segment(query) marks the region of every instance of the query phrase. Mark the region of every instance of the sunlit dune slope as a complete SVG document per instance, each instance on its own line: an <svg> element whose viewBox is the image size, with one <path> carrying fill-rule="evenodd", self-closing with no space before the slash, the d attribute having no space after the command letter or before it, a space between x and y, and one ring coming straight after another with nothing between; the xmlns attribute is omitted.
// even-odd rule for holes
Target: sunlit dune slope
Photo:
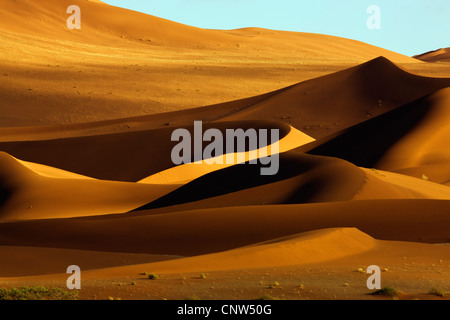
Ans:
<svg viewBox="0 0 450 320"><path fill-rule="evenodd" d="M350 228L337 228L311 231L248 246L218 253L156 263L151 265L151 270L160 273L207 271L229 270L259 268L267 268L317 263L350 256L371 250L376 244L376 240L356 229Z"/></svg>
<svg viewBox="0 0 450 320"><path fill-rule="evenodd" d="M168 185L158 186L109 181L102 181L76 175L67 172L30 163L24 163L2 152L0 156L0 221L12 220L56 218L61 218L119 213L126 212L147 202L149 198L157 198L175 189L178 186Z"/></svg>
<svg viewBox="0 0 450 320"><path fill-rule="evenodd" d="M220 44L235 47L239 43L271 51L302 49L303 52L317 55L320 54L336 60L339 55L349 58L369 59L375 55L387 54L391 57L400 61L414 61L411 58L357 41L324 35L269 30L257 28L246 28L234 30L208 30L185 25L142 13L108 5L97 1L79 0L75 1L65 0L43 0L38 2L27 0L18 1L14 0L3 0L1 12L3 16L0 26L4 31L12 31L44 37L55 37L63 35L66 40L80 40L87 43L91 42L111 45L111 40L120 41L133 40L139 43L144 42L150 48L156 45L162 45L180 47L195 47L199 45L216 47ZM71 5L76 5L80 7L82 14L82 29L77 33L71 33L66 27L66 21L69 16L65 10ZM322 42L327 42L327 46L319 46ZM287 43L287 39L294 40Z"/></svg>
<svg viewBox="0 0 450 320"><path fill-rule="evenodd" d="M442 48L437 50L414 56L414 58L427 62L450 62L450 48Z"/></svg>
<svg viewBox="0 0 450 320"><path fill-rule="evenodd" d="M353 40L317 34L275 31L253 28L234 30L207 30L184 25L141 13L85 0L61 0L24 1L3 0L0 10L0 65L2 69L0 87L2 115L0 122L1 127L71 124L146 115L209 105L240 99L283 88L298 82L347 68L379 56L384 56L397 63L419 66L424 64L418 60ZM69 15L65 12L69 5L78 5L81 9L81 30L69 30L65 24Z"/></svg>
<svg viewBox="0 0 450 320"><path fill-rule="evenodd" d="M267 145L263 144L256 149L252 149L247 146L248 151L240 150L236 152L229 153L224 145L224 154L198 161L176 166L159 172L143 179L138 182L142 183L167 183L171 184L180 183L187 183L196 179L208 173L220 170L238 164L255 162L257 163L263 161L265 166L259 168L260 174L267 175L274 175L278 174L278 154L289 151L314 141L314 139L294 128L290 126L289 132L279 139L271 135L278 134L268 130L266 134L269 140ZM227 139L225 133L224 137Z"/></svg>

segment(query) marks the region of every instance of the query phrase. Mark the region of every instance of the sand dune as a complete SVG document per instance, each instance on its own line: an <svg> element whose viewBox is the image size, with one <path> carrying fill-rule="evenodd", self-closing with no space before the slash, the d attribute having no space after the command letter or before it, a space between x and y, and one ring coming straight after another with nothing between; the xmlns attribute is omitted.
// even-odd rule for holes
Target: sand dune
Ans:
<svg viewBox="0 0 450 320"><path fill-rule="evenodd" d="M370 200L322 203L313 204L231 207L175 212L160 214L156 211L142 211L137 214L117 215L90 218L54 219L14 222L0 224L0 244L7 246L16 245L101 251L191 256L223 251L313 230L328 228L354 227L377 239L434 243L448 243L449 201L443 200L409 200Z"/></svg>
<svg viewBox="0 0 450 320"><path fill-rule="evenodd" d="M266 146L255 150L243 152L236 152L228 154L220 155L213 158L207 159L207 163L204 159L201 164L199 163L190 163L181 165L168 169L159 172L143 179L138 182L142 183L167 183L171 184L180 183L187 183L206 174L232 166L239 162L240 156L244 160L241 162L249 162L257 159L276 156L279 153L283 153L314 141L314 139L299 131L292 127L290 127L290 131L286 135L286 136L272 144ZM227 162L227 156L233 155L234 161L230 163ZM217 163L211 163L211 161L216 161Z"/></svg>
<svg viewBox="0 0 450 320"><path fill-rule="evenodd" d="M337 159L311 156L295 152L289 152L280 155L279 172L274 176L260 176L260 165L239 165L212 172L200 177L161 197L137 209L138 210L157 209L161 212L181 211L196 209L235 206L289 204L378 199L433 199L450 200L450 191L447 187L424 180L401 175L361 169L347 162Z"/></svg>
<svg viewBox="0 0 450 320"><path fill-rule="evenodd" d="M230 120L273 120L287 123L315 138L324 137L425 96L450 85L450 80L446 78L432 78L422 77L406 72L383 57L379 58L346 70L286 87L281 89L252 97L194 109L112 120L103 120L80 124L34 127L0 128L1 141L44 140L138 131L162 128L168 125L175 127L189 126L196 120L202 120L206 122ZM127 109L124 104L122 109Z"/></svg>
<svg viewBox="0 0 450 320"><path fill-rule="evenodd" d="M449 114L449 104L450 90L447 88L390 112L351 128L334 137L313 143L305 148L313 148L309 153L337 157L345 159L357 165L370 168L374 167L390 171L396 171L404 173L415 172L415 176L421 178L423 174L432 181L444 183L450 180L450 172L446 169L450 157L448 153L449 148L447 139L449 127L447 121Z"/></svg>
<svg viewBox="0 0 450 320"><path fill-rule="evenodd" d="M388 54L393 60L412 62L411 58L380 48L352 40L324 35L269 30L257 28L246 28L234 30L207 30L189 26L141 13L108 5L98 1L80 0L77 4L83 12L83 26L78 34L71 33L65 28L68 15L58 13L65 12L68 6L72 4L69 0L58 1L52 0L43 0L38 3L27 0L23 1L5 0L2 9L4 16L0 26L6 31L22 32L26 34L38 35L41 37L58 36L62 34L69 39L83 40L83 44L94 40L96 45L102 43L110 45L112 40L125 42L129 41L144 42L147 46L170 45L187 48L202 45L210 46L217 49L218 44L235 48L237 43L260 48L265 45L267 50L279 52L288 48L291 50L301 48L303 52L318 55L321 51L324 55L339 54L348 58L369 59L377 55ZM326 47L317 45L325 42L329 42ZM297 40L286 44L285 39ZM300 46L309 42L308 46ZM320 60L320 56L315 59Z"/></svg>
<svg viewBox="0 0 450 320"><path fill-rule="evenodd" d="M172 142L171 137L173 130L180 128L169 125L162 125L162 128L113 134L94 135L59 139L54 138L50 140L0 142L0 149L20 159L54 167L100 179L134 182L141 180L159 172L175 166L171 158L171 151L178 142ZM280 140L287 135L291 129L289 125L273 121L242 121L224 122L206 123L202 126L205 131L209 128L215 128L224 132L228 129L268 129L279 129ZM194 125L192 121L181 127L190 131L192 137ZM297 137L302 137L303 141L298 141L298 145L312 140L299 132Z"/></svg>
<svg viewBox="0 0 450 320"><path fill-rule="evenodd" d="M103 181L82 177L58 170L34 164L25 164L2 152L0 156L0 221L8 221L28 219L62 218L108 214L126 212L147 202L149 198L157 198L179 187L175 185L158 186L109 181ZM33 172L33 168L38 169Z"/></svg>
<svg viewBox="0 0 450 320"><path fill-rule="evenodd" d="M338 298L365 297L367 275L354 271L360 266L395 264L382 278L391 281L404 280L408 289L429 291L429 284L447 285L450 249L442 244L450 243L450 148L448 144L450 107L450 72L447 48L411 58L353 40L323 35L252 28L232 30L206 30L115 7L96 0L78 0L82 13L82 29L69 31L66 26L68 0L3 0L0 12L0 228L0 281L3 286L34 285L65 286L67 265L77 264L83 269L83 297L100 300L116 294L130 298L182 298L180 292L192 294L192 278L181 277L184 273L215 272L219 293L232 292L232 298L260 296L267 279L282 277L289 285L275 290L299 298L299 278L314 280L314 292L331 290ZM276 175L261 175L261 161L256 164L174 164L170 155L177 142L170 139L174 130L184 128L194 134L194 121L202 121L203 129L217 128L223 135L227 129L279 129L279 168ZM252 160L256 151L269 150L268 141L260 145L233 150ZM219 298L211 284L202 280L203 297ZM167 275L165 281L149 281L145 270ZM303 294L314 293L311 285ZM209 142L198 143L202 150ZM220 152L210 157L224 158ZM192 144L191 153L199 153Z"/></svg>
<svg viewBox="0 0 450 320"><path fill-rule="evenodd" d="M376 240L356 229L348 228L338 228L313 231L274 240L228 251L206 255L155 263L144 267L160 273L170 273L211 271L261 268L261 266L267 268L317 263L345 257L371 250L376 244Z"/></svg>
<svg viewBox="0 0 450 320"><path fill-rule="evenodd" d="M358 200L370 198L370 195L375 198L382 198L383 196L387 198L408 199L433 199L450 200L450 190L447 186L437 183L432 182L422 177L417 178L402 174L372 169L362 169L366 174L368 181L363 188L363 191L353 198Z"/></svg>
<svg viewBox="0 0 450 320"><path fill-rule="evenodd" d="M286 90L257 104L231 115L224 119L234 120L246 118L257 119L263 119L268 117L279 118L284 118L295 127L315 138L320 138L388 111L450 85L450 79L423 78L406 72L382 56L364 64L330 75L301 83Z"/></svg>
<svg viewBox="0 0 450 320"><path fill-rule="evenodd" d="M3 129L2 133L8 143L0 143L1 149L21 159L59 168L80 174L102 179L129 181L138 181L171 167L168 154L173 146L169 141L170 134L175 128L192 126L194 120L215 121L213 125L220 128L224 120L235 120L234 127L250 127L241 121L253 121L251 125L256 126L255 119L261 121L267 118L289 123L306 134L314 138L327 137L333 133L354 125L438 90L450 84L449 79L425 78L407 73L383 58L379 58L357 67L328 76L301 83L289 88L254 98L202 108L131 119L110 121L65 127L18 129ZM358 165L368 167L373 165L344 158ZM136 143L134 141L148 141L148 147ZM153 157L152 149L158 149L159 157ZM118 155L133 155L133 159L123 157ZM118 129L121 135L114 134ZM373 79L380 81L373 84ZM390 82L383 81L389 77ZM24 139L28 135L32 139ZM364 157L371 153L363 153Z"/></svg>
<svg viewBox="0 0 450 320"><path fill-rule="evenodd" d="M0 120L0 127L72 124L145 115L215 104L248 97L280 89L296 83L350 67L382 55L393 61L423 68L418 60L356 41L323 35L255 29L230 30L207 30L191 27L144 14L85 0L78 1L82 14L82 30L70 30L66 29L67 7L74 4L67 0L21 1L6 0L2 2L0 27L2 82L0 89L3 116Z"/></svg>
<svg viewBox="0 0 450 320"><path fill-rule="evenodd" d="M39 276L64 272L68 266L72 265L76 262L80 267L84 271L88 270L147 263L178 258L174 256L119 253L64 249L44 248L13 246L0 246L0 255L9 259L0 259L0 273L1 277L28 276Z"/></svg>
<svg viewBox="0 0 450 320"><path fill-rule="evenodd" d="M414 56L414 58L427 62L449 62L450 60L450 48L442 48L437 50L428 52L423 54Z"/></svg>

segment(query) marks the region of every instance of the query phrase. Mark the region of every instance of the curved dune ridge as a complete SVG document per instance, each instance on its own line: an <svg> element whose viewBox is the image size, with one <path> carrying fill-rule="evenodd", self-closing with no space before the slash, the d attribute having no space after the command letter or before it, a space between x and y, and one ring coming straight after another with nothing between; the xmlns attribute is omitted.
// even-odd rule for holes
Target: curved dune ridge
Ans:
<svg viewBox="0 0 450 320"><path fill-rule="evenodd" d="M168 125L164 125L155 129L150 129L135 131L65 138L54 137L48 140L0 142L0 149L20 159L59 168L98 179L136 182L157 173L175 166L171 158L172 149L180 142L170 140L174 130L182 128L190 131L192 140L194 136L193 129L195 125L191 122L179 127ZM220 130L225 137L227 129L241 129L245 131L252 128L258 132L261 128L269 131L275 129L279 129L279 138L283 140L292 129L289 125L274 121L224 121L202 124L203 131L213 128ZM293 130L293 136L286 140L286 148L298 146L313 140L303 133ZM204 146L210 143L205 141Z"/></svg>
<svg viewBox="0 0 450 320"><path fill-rule="evenodd" d="M331 158L311 156L296 152L287 152L279 156L279 172L274 176L260 176L260 165L238 165L209 173L183 185L179 188L137 209L137 214L142 210L156 209L158 213L230 206L270 205L279 204L293 204L376 199L435 199L450 200L450 189L446 186L419 179L398 174L393 174L359 168L345 161Z"/></svg>
<svg viewBox="0 0 450 320"><path fill-rule="evenodd" d="M379 57L361 65L332 74L300 83L262 101L222 119L228 120L247 119L264 119L268 117L288 119L289 123L316 139L321 138L391 110L443 88L450 87L450 78L427 78L408 73L384 57Z"/></svg>
<svg viewBox="0 0 450 320"><path fill-rule="evenodd" d="M274 156L279 153L283 153L314 141L314 139L296 129L291 126L288 134L278 141L265 147L253 151L239 152L230 154L226 154L205 160L201 161L201 163L190 163L181 165L162 171L143 179L137 182L144 183L151 183L155 184L166 183L172 184L183 183L187 183L208 173L236 165L241 157L246 162L262 158ZM231 155L234 160L232 163L227 163L227 156Z"/></svg>
<svg viewBox="0 0 450 320"><path fill-rule="evenodd" d="M18 160L1 151L0 156L0 221L8 221L28 219L66 218L73 217L109 214L126 212L147 202L149 198L157 198L171 191L177 187L173 185L156 186L110 181L103 181L81 176L57 169Z"/></svg>

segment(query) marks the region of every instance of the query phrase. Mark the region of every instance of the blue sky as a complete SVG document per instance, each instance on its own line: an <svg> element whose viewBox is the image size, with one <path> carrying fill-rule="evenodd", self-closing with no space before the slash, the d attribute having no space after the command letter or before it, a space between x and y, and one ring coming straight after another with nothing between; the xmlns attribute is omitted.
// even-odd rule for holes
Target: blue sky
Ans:
<svg viewBox="0 0 450 320"><path fill-rule="evenodd" d="M332 35L359 40L368 43L410 56L443 47L450 47L450 0L268 0L102 0L109 4L143 12L174 21L197 27L216 29L232 29L246 27L259 27L271 29L319 33ZM371 5L377 5L380 9L380 16L381 28L370 30L367 26L367 20L372 15L367 13L367 8Z"/></svg>

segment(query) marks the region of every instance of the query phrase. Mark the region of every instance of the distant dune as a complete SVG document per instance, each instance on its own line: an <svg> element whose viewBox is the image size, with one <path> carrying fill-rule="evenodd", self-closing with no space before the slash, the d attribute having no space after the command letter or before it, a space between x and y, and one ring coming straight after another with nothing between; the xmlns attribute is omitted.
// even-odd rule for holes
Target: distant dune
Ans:
<svg viewBox="0 0 450 320"><path fill-rule="evenodd" d="M193 108L241 99L280 89L302 81L347 68L383 55L394 62L421 66L418 60L357 41L324 35L249 28L236 30L207 30L184 25L141 13L85 0L77 1L82 11L82 30L68 30L66 26L66 8L74 3L67 0L18 1L4 0L0 9L1 18L0 25L0 65L2 69L0 90L2 114L0 127L71 124L116 119Z"/></svg>
<svg viewBox="0 0 450 320"><path fill-rule="evenodd" d="M450 60L450 48L442 48L437 50L428 52L423 54L417 55L412 58L414 58L427 62L449 62Z"/></svg>

